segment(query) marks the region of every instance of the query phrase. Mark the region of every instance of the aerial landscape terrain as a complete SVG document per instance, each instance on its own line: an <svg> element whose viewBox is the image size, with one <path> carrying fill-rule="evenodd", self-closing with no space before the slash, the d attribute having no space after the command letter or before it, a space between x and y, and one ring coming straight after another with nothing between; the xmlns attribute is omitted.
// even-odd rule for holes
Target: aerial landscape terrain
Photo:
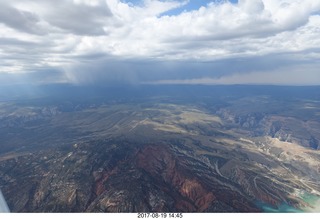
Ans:
<svg viewBox="0 0 320 219"><path fill-rule="evenodd" d="M87 88L87 92L81 92L78 87L58 86L58 92L47 91L47 96L1 100L0 129L1 144L0 159L0 185L9 207L13 212L273 212L300 212L317 211L320 198L320 116L320 87L242 86L172 86L123 88ZM65 95L60 95L64 90L70 92Z"/></svg>
<svg viewBox="0 0 320 219"><path fill-rule="evenodd" d="M320 213L320 0L48 0L0 0L0 212L27 213L132 213L141 218L169 215L182 217L183 213L260 213L279 212ZM157 212L169 212L174 214L157 214Z"/></svg>

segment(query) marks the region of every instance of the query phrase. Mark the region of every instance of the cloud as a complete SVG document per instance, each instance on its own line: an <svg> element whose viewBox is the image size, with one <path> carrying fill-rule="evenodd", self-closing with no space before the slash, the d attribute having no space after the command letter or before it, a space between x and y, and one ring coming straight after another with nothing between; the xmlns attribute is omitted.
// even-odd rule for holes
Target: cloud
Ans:
<svg viewBox="0 0 320 219"><path fill-rule="evenodd" d="M103 35L107 34L108 30L105 25L108 21L112 15L105 1L82 1L78 0L76 1L56 0L46 4L46 7L52 7L56 9L48 11L42 16L47 20L48 23L65 31L71 33L78 35Z"/></svg>
<svg viewBox="0 0 320 219"><path fill-rule="evenodd" d="M239 0L239 7L243 9L246 13L253 13L255 14L263 12L265 8L264 5L263 1L259 0Z"/></svg>
<svg viewBox="0 0 320 219"><path fill-rule="evenodd" d="M72 83L111 83L115 82L136 83L177 80L200 80L207 78L218 80L222 77L229 78L236 75L232 80L251 83L248 75L265 78L265 83L280 83L283 78L289 77L290 72L295 72L296 64L315 70L320 54L320 2L316 0L239 0L237 4L226 1L214 1L204 6L169 16L166 12L179 8L183 9L190 1L158 0L146 0L139 4L128 3L118 0L13 0L0 3L0 74L30 75L30 80L41 81L68 81ZM53 74L49 77L44 76L49 72L60 72L65 75ZM276 72L284 77L269 77ZM304 77L301 70L296 76ZM42 75L45 80L33 75ZM312 73L307 76L313 78ZM267 77L260 77L261 73Z"/></svg>
<svg viewBox="0 0 320 219"><path fill-rule="evenodd" d="M100 54L94 55L94 60L87 63L83 62L65 69L67 73L67 80L75 84L82 84L86 83L93 84L104 84L108 83L115 84L129 84L134 85L141 84L202 84L206 85L213 84L259 84L298 85L315 85L320 84L320 75L318 71L320 65L304 56L309 53L312 59L318 59L320 55L315 55L313 50L294 53L283 53L253 57L238 57L218 60L214 61L180 60L160 60L130 59L124 60L111 57L105 57ZM308 61L303 60L302 57L306 58Z"/></svg>
<svg viewBox="0 0 320 219"><path fill-rule="evenodd" d="M39 17L35 14L34 13L22 10L19 10L4 3L5 2L0 2L0 23L2 23L14 29L17 29L21 31L33 34L45 34L45 30L42 29L39 23L40 23Z"/></svg>
<svg viewBox="0 0 320 219"><path fill-rule="evenodd" d="M91 1L83 0L57 0L53 1L47 0L34 0L36 1L27 0L23 1L17 0L10 3L17 8L29 11L29 13L36 13L47 26L50 32L58 32L63 31L66 33L71 33L77 35L103 35L108 32L104 28L107 21L112 15L106 1L102 0L95 0ZM16 29L20 30L19 28Z"/></svg>
<svg viewBox="0 0 320 219"><path fill-rule="evenodd" d="M261 85L265 84L280 85L292 85L296 86L307 85L320 85L320 76L318 72L320 65L316 66L301 66L293 71L290 67L289 69L285 68L277 69L276 71L258 72L249 73L243 74L234 74L225 76L218 78L211 78L209 77L205 78L201 78L178 80L162 80L153 82L149 82L145 84L172 84L179 85L177 84L194 85L227 85L246 84ZM300 76L303 75L303 78Z"/></svg>

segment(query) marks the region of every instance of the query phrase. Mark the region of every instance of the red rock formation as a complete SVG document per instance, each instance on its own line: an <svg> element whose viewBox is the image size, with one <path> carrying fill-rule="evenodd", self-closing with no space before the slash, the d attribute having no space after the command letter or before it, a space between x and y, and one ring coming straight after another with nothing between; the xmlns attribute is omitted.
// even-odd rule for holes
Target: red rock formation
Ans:
<svg viewBox="0 0 320 219"><path fill-rule="evenodd" d="M108 172L105 170L104 170L101 172L94 172L93 175L95 179L95 182L94 191L97 196L101 195L105 190L105 188L104 184L108 179L109 177L117 172L117 168L112 169L114 170Z"/></svg>
<svg viewBox="0 0 320 219"><path fill-rule="evenodd" d="M206 190L199 180L193 177L193 178L188 177L188 170L180 165L179 159L173 155L167 147L162 145L160 146L150 146L146 147L140 151L137 155L137 163L138 167L142 168L148 172L156 178L160 177L167 183L174 188L182 196L186 198L186 200L180 200L177 197L176 204L177 209L191 211L205 211L215 199L215 197L212 192Z"/></svg>

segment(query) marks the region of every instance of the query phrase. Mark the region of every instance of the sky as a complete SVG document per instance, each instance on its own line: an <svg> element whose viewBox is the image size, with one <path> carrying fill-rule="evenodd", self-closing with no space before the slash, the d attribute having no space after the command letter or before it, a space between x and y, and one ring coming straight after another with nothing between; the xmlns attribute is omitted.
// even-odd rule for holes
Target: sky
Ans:
<svg viewBox="0 0 320 219"><path fill-rule="evenodd" d="M320 0L314 0L200 0L9 0L0 0L0 85L17 84L41 84L60 83L85 84L194 84L264 84L287 85L320 85Z"/></svg>

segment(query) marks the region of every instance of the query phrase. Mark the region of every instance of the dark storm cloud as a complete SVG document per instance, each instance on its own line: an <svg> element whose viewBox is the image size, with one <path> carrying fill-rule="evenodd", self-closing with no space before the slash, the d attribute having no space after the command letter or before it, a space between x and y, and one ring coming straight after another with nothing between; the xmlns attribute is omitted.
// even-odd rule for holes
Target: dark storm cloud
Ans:
<svg viewBox="0 0 320 219"><path fill-rule="evenodd" d="M284 67L289 68L293 68L304 65L306 62L298 59L293 62L291 54L280 53L269 55L234 58L230 58L213 61L197 61L193 60L185 61L160 61L135 59L125 60L121 60L109 57L105 58L100 54L98 60L85 59L80 63L68 70L67 78L71 79L72 83L83 84L90 83L97 84L101 83L105 84L120 83L129 84L150 83L166 80L185 80L201 78L213 78L217 79L235 74L248 74L258 72L274 71ZM279 78L285 79L286 75L282 77L280 73ZM310 61L311 65L314 63Z"/></svg>

